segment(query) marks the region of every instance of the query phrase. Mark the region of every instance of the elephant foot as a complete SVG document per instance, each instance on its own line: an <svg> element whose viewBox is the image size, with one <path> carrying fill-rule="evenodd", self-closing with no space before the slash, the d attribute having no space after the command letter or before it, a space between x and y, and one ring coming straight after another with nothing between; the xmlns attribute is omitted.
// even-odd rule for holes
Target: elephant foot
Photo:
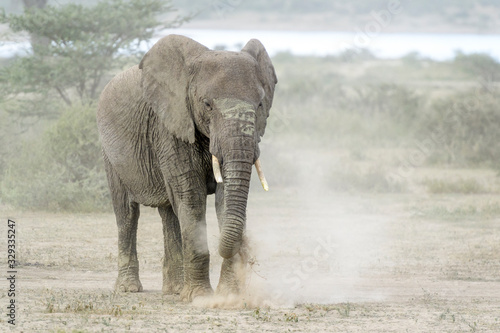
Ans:
<svg viewBox="0 0 500 333"><path fill-rule="evenodd" d="M120 275L117 279L115 285L115 290L121 292L139 292L143 291L143 288L137 273L137 276L124 275L126 276Z"/></svg>
<svg viewBox="0 0 500 333"><path fill-rule="evenodd" d="M183 284L182 282L164 281L163 284L162 290L163 294L168 295L175 295L180 294L183 289Z"/></svg>
<svg viewBox="0 0 500 333"><path fill-rule="evenodd" d="M173 268L169 266L163 267L163 285L162 290L163 294L168 295L175 295L180 294L182 290L184 285L183 278L183 266Z"/></svg>
<svg viewBox="0 0 500 333"><path fill-rule="evenodd" d="M218 285L216 290L216 294L220 295L239 294L245 286L246 278L247 263L246 256L245 257L237 253L233 258L229 259L224 259L221 269L221 274Z"/></svg>
<svg viewBox="0 0 500 333"><path fill-rule="evenodd" d="M193 301L194 299L198 297L209 296L213 294L213 289L209 286L200 286L192 287L184 286L180 294L180 297L182 301L189 302Z"/></svg>
<svg viewBox="0 0 500 333"><path fill-rule="evenodd" d="M225 296L229 295L234 294L236 295L240 293L241 290L238 281L234 280L232 281L221 281L218 285L215 293L218 295Z"/></svg>

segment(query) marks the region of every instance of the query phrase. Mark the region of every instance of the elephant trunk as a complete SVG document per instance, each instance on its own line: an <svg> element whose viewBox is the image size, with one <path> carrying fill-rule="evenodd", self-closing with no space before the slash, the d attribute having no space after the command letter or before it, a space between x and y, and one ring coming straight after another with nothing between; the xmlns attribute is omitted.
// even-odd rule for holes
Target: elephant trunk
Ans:
<svg viewBox="0 0 500 333"><path fill-rule="evenodd" d="M230 173L233 175L225 177L224 190L225 203L226 207L223 224L221 230L221 234L219 246L219 252L222 257L227 259L233 257L240 249L243 234L246 224L246 211L251 171L252 171L252 163L245 163L245 165L241 165L236 168L231 165L225 165L224 169L226 173Z"/></svg>
<svg viewBox="0 0 500 333"><path fill-rule="evenodd" d="M246 224L246 211L250 181L254 156L254 148L256 144L252 137L240 137L228 139L232 142L231 146L236 148L230 149L224 158L222 168L224 188L224 200L225 206L221 231L219 247L219 254L224 258L228 259L234 256L240 249Z"/></svg>

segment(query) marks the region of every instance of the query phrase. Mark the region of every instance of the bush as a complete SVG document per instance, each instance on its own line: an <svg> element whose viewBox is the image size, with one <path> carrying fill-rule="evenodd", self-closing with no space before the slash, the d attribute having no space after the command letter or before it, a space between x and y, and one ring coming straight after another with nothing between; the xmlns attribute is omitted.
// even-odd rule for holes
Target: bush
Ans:
<svg viewBox="0 0 500 333"><path fill-rule="evenodd" d="M489 92L471 91L467 93L461 93L438 101L433 104L427 118L423 123L422 134L426 137L436 137L436 149L429 156L429 162L436 163L444 163L462 166L484 166L498 168L500 164L500 131L500 111L498 107L500 103L500 96Z"/></svg>
<svg viewBox="0 0 500 333"><path fill-rule="evenodd" d="M428 192L433 194L454 193L467 194L471 194L486 193L487 189L480 183L475 179L464 179L460 178L460 179L453 181L449 181L438 179L426 179L422 182L426 187Z"/></svg>
<svg viewBox="0 0 500 333"><path fill-rule="evenodd" d="M475 53L468 55L461 52L457 52L454 60L454 64L460 69L466 73L471 74L483 80L488 80L497 77L500 72L500 64L498 61L488 54L480 53Z"/></svg>
<svg viewBox="0 0 500 333"><path fill-rule="evenodd" d="M497 219L500 215L500 205L497 203L486 203L481 205L470 205L472 204L449 207L445 205L433 205L426 207L415 209L417 210L414 217L422 219L432 219L452 221L460 221L469 220L483 221L491 219Z"/></svg>
<svg viewBox="0 0 500 333"><path fill-rule="evenodd" d="M330 57L321 58L294 56L282 53L272 58L280 80L275 95L275 103L271 112L266 133L277 132L305 140L313 139L328 144L334 142L337 147L349 146L352 142L371 145L392 146L399 146L412 137L422 117L422 108L426 100L426 95L400 84L381 82L366 75L351 74L352 70L360 71L365 65L349 63L345 65L340 58Z"/></svg>
<svg viewBox="0 0 500 333"><path fill-rule="evenodd" d="M65 109L56 123L43 133L41 140L24 142L18 154L9 161L1 181L1 198L3 202L20 208L36 210L67 211L89 212L99 210L109 209L109 192L101 156L100 147L95 117L95 107L78 105Z"/></svg>
<svg viewBox="0 0 500 333"><path fill-rule="evenodd" d="M393 131L395 127L401 127L404 133L414 126L414 122L419 115L420 109L420 100L418 96L410 90L404 87L393 84L379 84L377 85L366 85L355 87L355 97L353 97L351 102L355 108L355 111L360 112L363 117L368 119L379 118L384 122L389 121L388 128L383 130ZM399 135L399 131L395 131Z"/></svg>

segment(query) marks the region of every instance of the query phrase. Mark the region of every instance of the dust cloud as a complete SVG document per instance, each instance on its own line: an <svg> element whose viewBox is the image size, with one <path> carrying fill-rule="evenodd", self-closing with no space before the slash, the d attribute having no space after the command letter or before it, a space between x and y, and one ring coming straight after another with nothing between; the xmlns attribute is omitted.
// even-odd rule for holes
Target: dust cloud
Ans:
<svg viewBox="0 0 500 333"><path fill-rule="evenodd" d="M225 298L215 296L211 299L197 300L194 305L213 307L247 307L264 306L289 307L302 303L331 303L380 300L384 298L384 293L371 283L366 283L375 274L382 273L377 268L381 261L387 261L384 255L384 247L390 240L388 225L390 217L383 215L367 201L347 193L332 192L328 187L325 178L331 165L338 162L326 155L303 150L300 161L290 159L285 165L293 165L294 186L272 188L272 175L279 173L290 174L290 170L271 170L269 179L271 186L270 192L263 192L255 176L252 177L252 187L248 204L247 231L252 249L252 264L247 267L246 287L242 295ZM216 218L210 208L207 215L210 251L216 254L218 234ZM211 255L211 280L215 287L219 277L221 259L217 255ZM272 157L264 155L263 162L272 161ZM208 205L213 207L213 197ZM286 158L283 154L277 158ZM384 262L385 268L390 263Z"/></svg>

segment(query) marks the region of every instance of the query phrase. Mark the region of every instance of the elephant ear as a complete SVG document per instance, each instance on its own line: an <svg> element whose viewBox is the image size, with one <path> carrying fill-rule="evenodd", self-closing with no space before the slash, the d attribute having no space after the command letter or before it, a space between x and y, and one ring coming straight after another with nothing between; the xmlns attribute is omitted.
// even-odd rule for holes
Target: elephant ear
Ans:
<svg viewBox="0 0 500 333"><path fill-rule="evenodd" d="M263 100L263 106L257 110L256 128L259 135L259 140L264 134L266 125L273 99L275 86L277 83L277 77L270 58L263 44L258 39L251 39L242 50L250 55L257 61L259 69L258 77L263 85L265 93L265 96Z"/></svg>
<svg viewBox="0 0 500 333"><path fill-rule="evenodd" d="M142 79L141 83L145 100L149 102L152 108L156 113L160 122L162 122L169 132L178 138L187 142L194 143L195 139L195 127L190 110L188 106L187 96L189 77L189 66L193 59L209 49L189 38L178 35L169 35L159 40L144 56L139 66L142 71Z"/></svg>

